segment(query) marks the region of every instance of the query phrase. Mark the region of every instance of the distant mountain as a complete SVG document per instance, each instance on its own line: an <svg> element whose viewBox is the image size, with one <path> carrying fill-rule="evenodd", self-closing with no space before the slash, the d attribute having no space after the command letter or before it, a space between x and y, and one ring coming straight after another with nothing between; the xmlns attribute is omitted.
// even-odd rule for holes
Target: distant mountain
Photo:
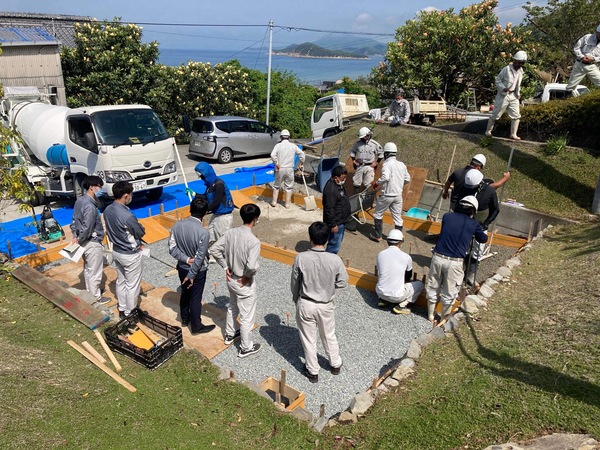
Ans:
<svg viewBox="0 0 600 450"><path fill-rule="evenodd" d="M281 54L291 56L325 58L344 58L363 59L368 57L366 55L347 51L341 49L329 50L317 45L313 43L306 42L304 43L291 45L282 49L274 50L273 54Z"/></svg>
<svg viewBox="0 0 600 450"><path fill-rule="evenodd" d="M367 56L372 55L384 55L387 50L387 44L365 36L350 35L328 34L313 42L316 45L331 50L340 50Z"/></svg>

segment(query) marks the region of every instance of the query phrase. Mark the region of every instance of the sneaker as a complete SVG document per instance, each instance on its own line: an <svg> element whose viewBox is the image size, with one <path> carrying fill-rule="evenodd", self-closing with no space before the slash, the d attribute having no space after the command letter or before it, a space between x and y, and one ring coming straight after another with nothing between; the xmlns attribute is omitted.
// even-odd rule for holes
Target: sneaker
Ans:
<svg viewBox="0 0 600 450"><path fill-rule="evenodd" d="M307 365L304 365L304 369L303 371L304 375L308 378L311 383L318 383L318 374L316 374L314 375L309 372L306 366Z"/></svg>
<svg viewBox="0 0 600 450"><path fill-rule="evenodd" d="M234 342L240 338L240 330L236 330L234 334L235 335L225 335L224 340L224 344L226 345L230 345Z"/></svg>
<svg viewBox="0 0 600 450"><path fill-rule="evenodd" d="M127 317L127 316L124 311L119 311L119 319L126 319Z"/></svg>
<svg viewBox="0 0 600 450"><path fill-rule="evenodd" d="M334 375L339 375L341 368L343 364L338 367L332 367L331 370L331 374Z"/></svg>
<svg viewBox="0 0 600 450"><path fill-rule="evenodd" d="M194 336L200 334L204 334L209 332L215 329L216 327L216 325L212 324L214 325L202 325L201 328L195 331L191 330L191 335Z"/></svg>
<svg viewBox="0 0 600 450"><path fill-rule="evenodd" d="M410 314L410 312L411 312L409 308L398 305L392 309L392 310L394 314Z"/></svg>
<svg viewBox="0 0 600 450"><path fill-rule="evenodd" d="M112 300L110 298L106 297L102 297L94 303L98 304L96 305L103 305L108 303Z"/></svg>
<svg viewBox="0 0 600 450"><path fill-rule="evenodd" d="M380 298L378 298L378 304L377 302L378 307L384 308L390 305L390 302L384 300Z"/></svg>
<svg viewBox="0 0 600 450"><path fill-rule="evenodd" d="M246 350L240 350L238 353L238 357L243 358L256 353L260 350L261 345L259 343L255 343L250 349Z"/></svg>

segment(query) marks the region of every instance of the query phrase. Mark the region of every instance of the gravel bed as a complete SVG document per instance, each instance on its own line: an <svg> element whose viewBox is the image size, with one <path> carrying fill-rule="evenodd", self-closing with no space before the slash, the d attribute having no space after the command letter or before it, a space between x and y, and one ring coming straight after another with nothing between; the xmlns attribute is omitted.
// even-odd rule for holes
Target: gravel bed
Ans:
<svg viewBox="0 0 600 450"><path fill-rule="evenodd" d="M291 299L290 286L291 266L261 258L261 266L257 274L258 292L258 303L255 321L260 325L253 333L254 340L262 345L260 352L247 358L238 358L237 353L239 344L231 346L211 361L225 370L233 370L238 380L259 383L269 376L279 379L281 370L287 370L287 384L304 393L306 397L306 410L318 416L320 404L325 404L326 415L330 416L346 409L355 394L366 390L374 379L384 372L389 365L404 355L412 339L430 330L431 326L423 315L423 311L415 310L418 314L395 315L388 309L377 308L377 298L375 293L351 286L339 292L336 301L336 330L344 366L339 376L333 376L329 371L330 367L323 349L319 346L319 360L321 367L318 384L313 384L301 373L304 361L295 319L295 308ZM179 284L177 276L164 277L169 268L155 258L173 265L175 260L169 256L166 240L150 245L153 258L144 260L144 279L153 285L177 289ZM209 268L203 301L225 309L229 298L222 269L212 263Z"/></svg>

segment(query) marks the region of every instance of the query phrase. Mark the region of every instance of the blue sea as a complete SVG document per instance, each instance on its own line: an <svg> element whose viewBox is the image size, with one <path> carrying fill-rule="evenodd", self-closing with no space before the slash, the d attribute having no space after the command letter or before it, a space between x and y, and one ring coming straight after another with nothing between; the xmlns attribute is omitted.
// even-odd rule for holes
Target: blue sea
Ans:
<svg viewBox="0 0 600 450"><path fill-rule="evenodd" d="M272 55L272 70L292 72L303 82L312 85L318 85L325 81L335 81L345 77L353 79L370 74L373 67L378 66L379 62L383 60L383 56L372 56L368 59L340 59L318 58L301 58ZM268 50L247 49L240 52L223 50L168 49L160 48L159 62L168 66L177 66L192 61L215 64L237 59L243 66L266 73L268 66Z"/></svg>

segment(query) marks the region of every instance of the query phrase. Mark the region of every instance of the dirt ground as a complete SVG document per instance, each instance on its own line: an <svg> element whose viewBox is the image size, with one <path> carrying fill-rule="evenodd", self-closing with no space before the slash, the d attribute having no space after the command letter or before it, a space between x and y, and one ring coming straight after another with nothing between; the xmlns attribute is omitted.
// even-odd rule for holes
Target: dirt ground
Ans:
<svg viewBox="0 0 600 450"><path fill-rule="evenodd" d="M254 197L262 211L259 223L254 230L256 236L263 242L299 252L307 250L310 246L308 235L308 227L315 221L322 220L322 210L305 211L303 206L293 205L287 210L281 202L274 208L269 205L270 199L259 197ZM372 217L369 222L360 225L355 232L346 231L339 255L348 266L370 273L375 273L376 255L388 246L384 239L379 243L370 240L368 236L373 229ZM431 251L435 244L435 237L419 231L404 229L405 240L402 249L411 255L413 262L413 269L419 279L427 274L431 259ZM482 261L479 267L476 280L481 283L493 275L494 271L515 253L515 249L494 245L491 251L497 254ZM234 226L242 225L237 209L234 213ZM384 224L384 234L394 227L389 224Z"/></svg>

